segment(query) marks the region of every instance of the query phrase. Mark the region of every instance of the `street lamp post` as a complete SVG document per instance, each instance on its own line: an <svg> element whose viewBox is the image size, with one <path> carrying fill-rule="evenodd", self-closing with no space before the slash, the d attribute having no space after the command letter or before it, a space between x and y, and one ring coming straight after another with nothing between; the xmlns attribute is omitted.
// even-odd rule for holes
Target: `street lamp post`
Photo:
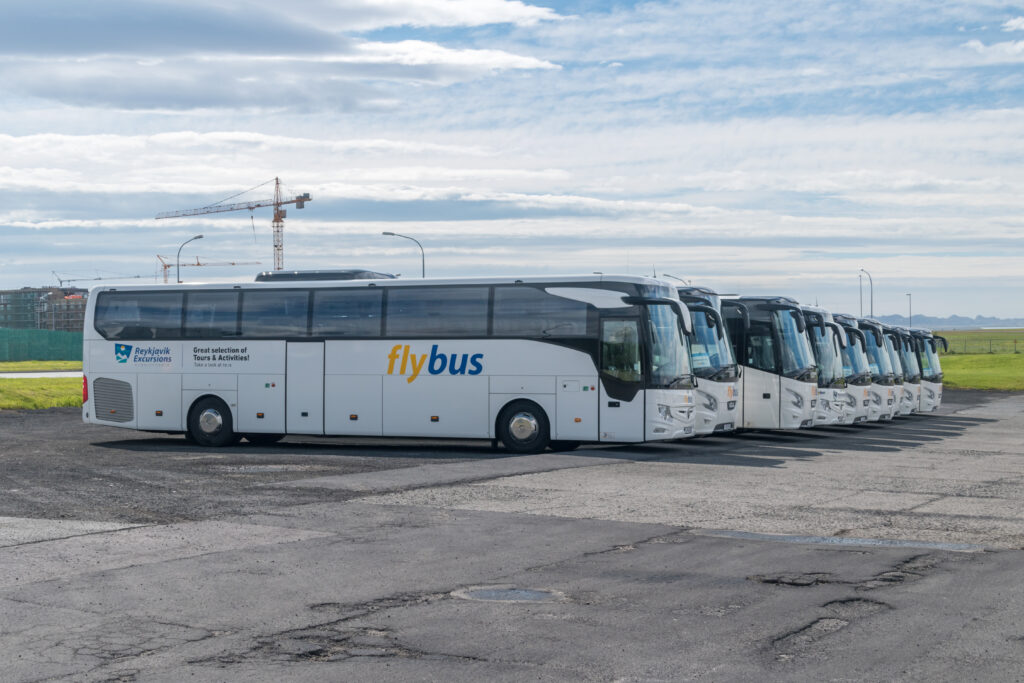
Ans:
<svg viewBox="0 0 1024 683"><path fill-rule="evenodd" d="M912 327L912 294L907 292L906 296L908 297L908 327Z"/></svg>
<svg viewBox="0 0 1024 683"><path fill-rule="evenodd" d="M870 299L870 315L873 319L874 316L873 309L873 280L871 275L867 271L862 268L860 271L867 275L869 279Z"/></svg>
<svg viewBox="0 0 1024 683"><path fill-rule="evenodd" d="M859 272L858 275L859 294L860 302L860 314L859 312L860 317L863 317L863 300L862 281L863 277Z"/></svg>
<svg viewBox="0 0 1024 683"><path fill-rule="evenodd" d="M408 239L416 243L421 252L421 278L425 278L425 252L420 242L414 238L388 231L381 233L386 236L393 236Z"/></svg>
<svg viewBox="0 0 1024 683"><path fill-rule="evenodd" d="M204 237L201 233L187 240L179 246L176 257L176 277L177 283L182 283L182 280L180 278L180 254L183 247L190 242L196 240L201 239Z"/></svg>

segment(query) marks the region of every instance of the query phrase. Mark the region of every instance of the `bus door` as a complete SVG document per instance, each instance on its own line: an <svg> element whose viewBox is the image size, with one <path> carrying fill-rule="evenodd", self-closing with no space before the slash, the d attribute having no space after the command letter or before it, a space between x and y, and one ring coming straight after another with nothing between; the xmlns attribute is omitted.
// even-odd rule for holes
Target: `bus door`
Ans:
<svg viewBox="0 0 1024 683"><path fill-rule="evenodd" d="M602 441L638 442L644 440L645 413L640 328L639 318L603 318L601 322L600 356L601 360L599 398L599 434Z"/></svg>
<svg viewBox="0 0 1024 683"><path fill-rule="evenodd" d="M286 432L290 434L303 434L322 435L324 431L324 350L325 346L323 342L287 342L286 389Z"/></svg>

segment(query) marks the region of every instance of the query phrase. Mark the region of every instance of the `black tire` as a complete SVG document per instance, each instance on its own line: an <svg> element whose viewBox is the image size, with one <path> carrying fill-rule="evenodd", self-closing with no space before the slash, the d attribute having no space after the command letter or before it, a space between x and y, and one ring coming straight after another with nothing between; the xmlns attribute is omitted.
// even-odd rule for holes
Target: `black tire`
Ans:
<svg viewBox="0 0 1024 683"><path fill-rule="evenodd" d="M582 444L578 441L558 440L554 440L550 442L550 447L552 451L571 451L576 449Z"/></svg>
<svg viewBox="0 0 1024 683"><path fill-rule="evenodd" d="M528 454L539 453L545 450L550 442L550 432L549 421L544 411L535 402L524 400L517 400L506 406L500 413L496 427L497 436L509 452Z"/></svg>
<svg viewBox="0 0 1024 683"><path fill-rule="evenodd" d="M255 434L245 434L244 437L251 444L260 446L267 445L271 445L281 440L285 436L282 434L259 433Z"/></svg>
<svg viewBox="0 0 1024 683"><path fill-rule="evenodd" d="M206 447L222 447L236 444L240 436L234 432L232 416L229 408L221 399L214 397L206 397L196 402L189 412L187 424L189 433L196 444Z"/></svg>

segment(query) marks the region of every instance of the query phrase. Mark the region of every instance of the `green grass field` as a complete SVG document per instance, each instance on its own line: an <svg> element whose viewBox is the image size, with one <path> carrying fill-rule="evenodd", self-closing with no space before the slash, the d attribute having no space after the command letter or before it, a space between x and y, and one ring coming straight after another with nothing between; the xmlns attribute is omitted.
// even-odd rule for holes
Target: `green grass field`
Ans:
<svg viewBox="0 0 1024 683"><path fill-rule="evenodd" d="M960 354L943 356L941 363L944 374L944 386L952 388L960 388L1015 391L1024 390L1024 354Z"/></svg>
<svg viewBox="0 0 1024 683"><path fill-rule="evenodd" d="M1024 329L992 330L980 330L965 330L935 331L935 333L946 338L949 343L949 354L1013 353L1015 350L1024 354Z"/></svg>
<svg viewBox="0 0 1024 683"><path fill-rule="evenodd" d="M0 409L41 409L55 407L73 407L82 405L82 379L75 378L10 379L0 378Z"/></svg>
<svg viewBox="0 0 1024 683"><path fill-rule="evenodd" d="M19 362L0 362L0 372L31 372L54 371L82 371L82 361L21 361Z"/></svg>

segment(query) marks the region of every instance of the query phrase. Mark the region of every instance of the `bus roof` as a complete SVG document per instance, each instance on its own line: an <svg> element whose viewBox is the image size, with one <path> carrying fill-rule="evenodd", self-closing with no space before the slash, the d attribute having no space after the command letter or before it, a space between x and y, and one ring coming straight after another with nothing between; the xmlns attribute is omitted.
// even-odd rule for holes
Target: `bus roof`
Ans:
<svg viewBox="0 0 1024 683"><path fill-rule="evenodd" d="M604 274L584 275L523 276L405 279L331 280L242 281L215 283L149 284L115 284L97 285L90 288L90 296L97 292L110 291L137 291L141 290L166 291L213 289L272 289L322 287L396 287L442 285L544 284L616 283L665 287L675 292L674 286L670 282L643 276Z"/></svg>

